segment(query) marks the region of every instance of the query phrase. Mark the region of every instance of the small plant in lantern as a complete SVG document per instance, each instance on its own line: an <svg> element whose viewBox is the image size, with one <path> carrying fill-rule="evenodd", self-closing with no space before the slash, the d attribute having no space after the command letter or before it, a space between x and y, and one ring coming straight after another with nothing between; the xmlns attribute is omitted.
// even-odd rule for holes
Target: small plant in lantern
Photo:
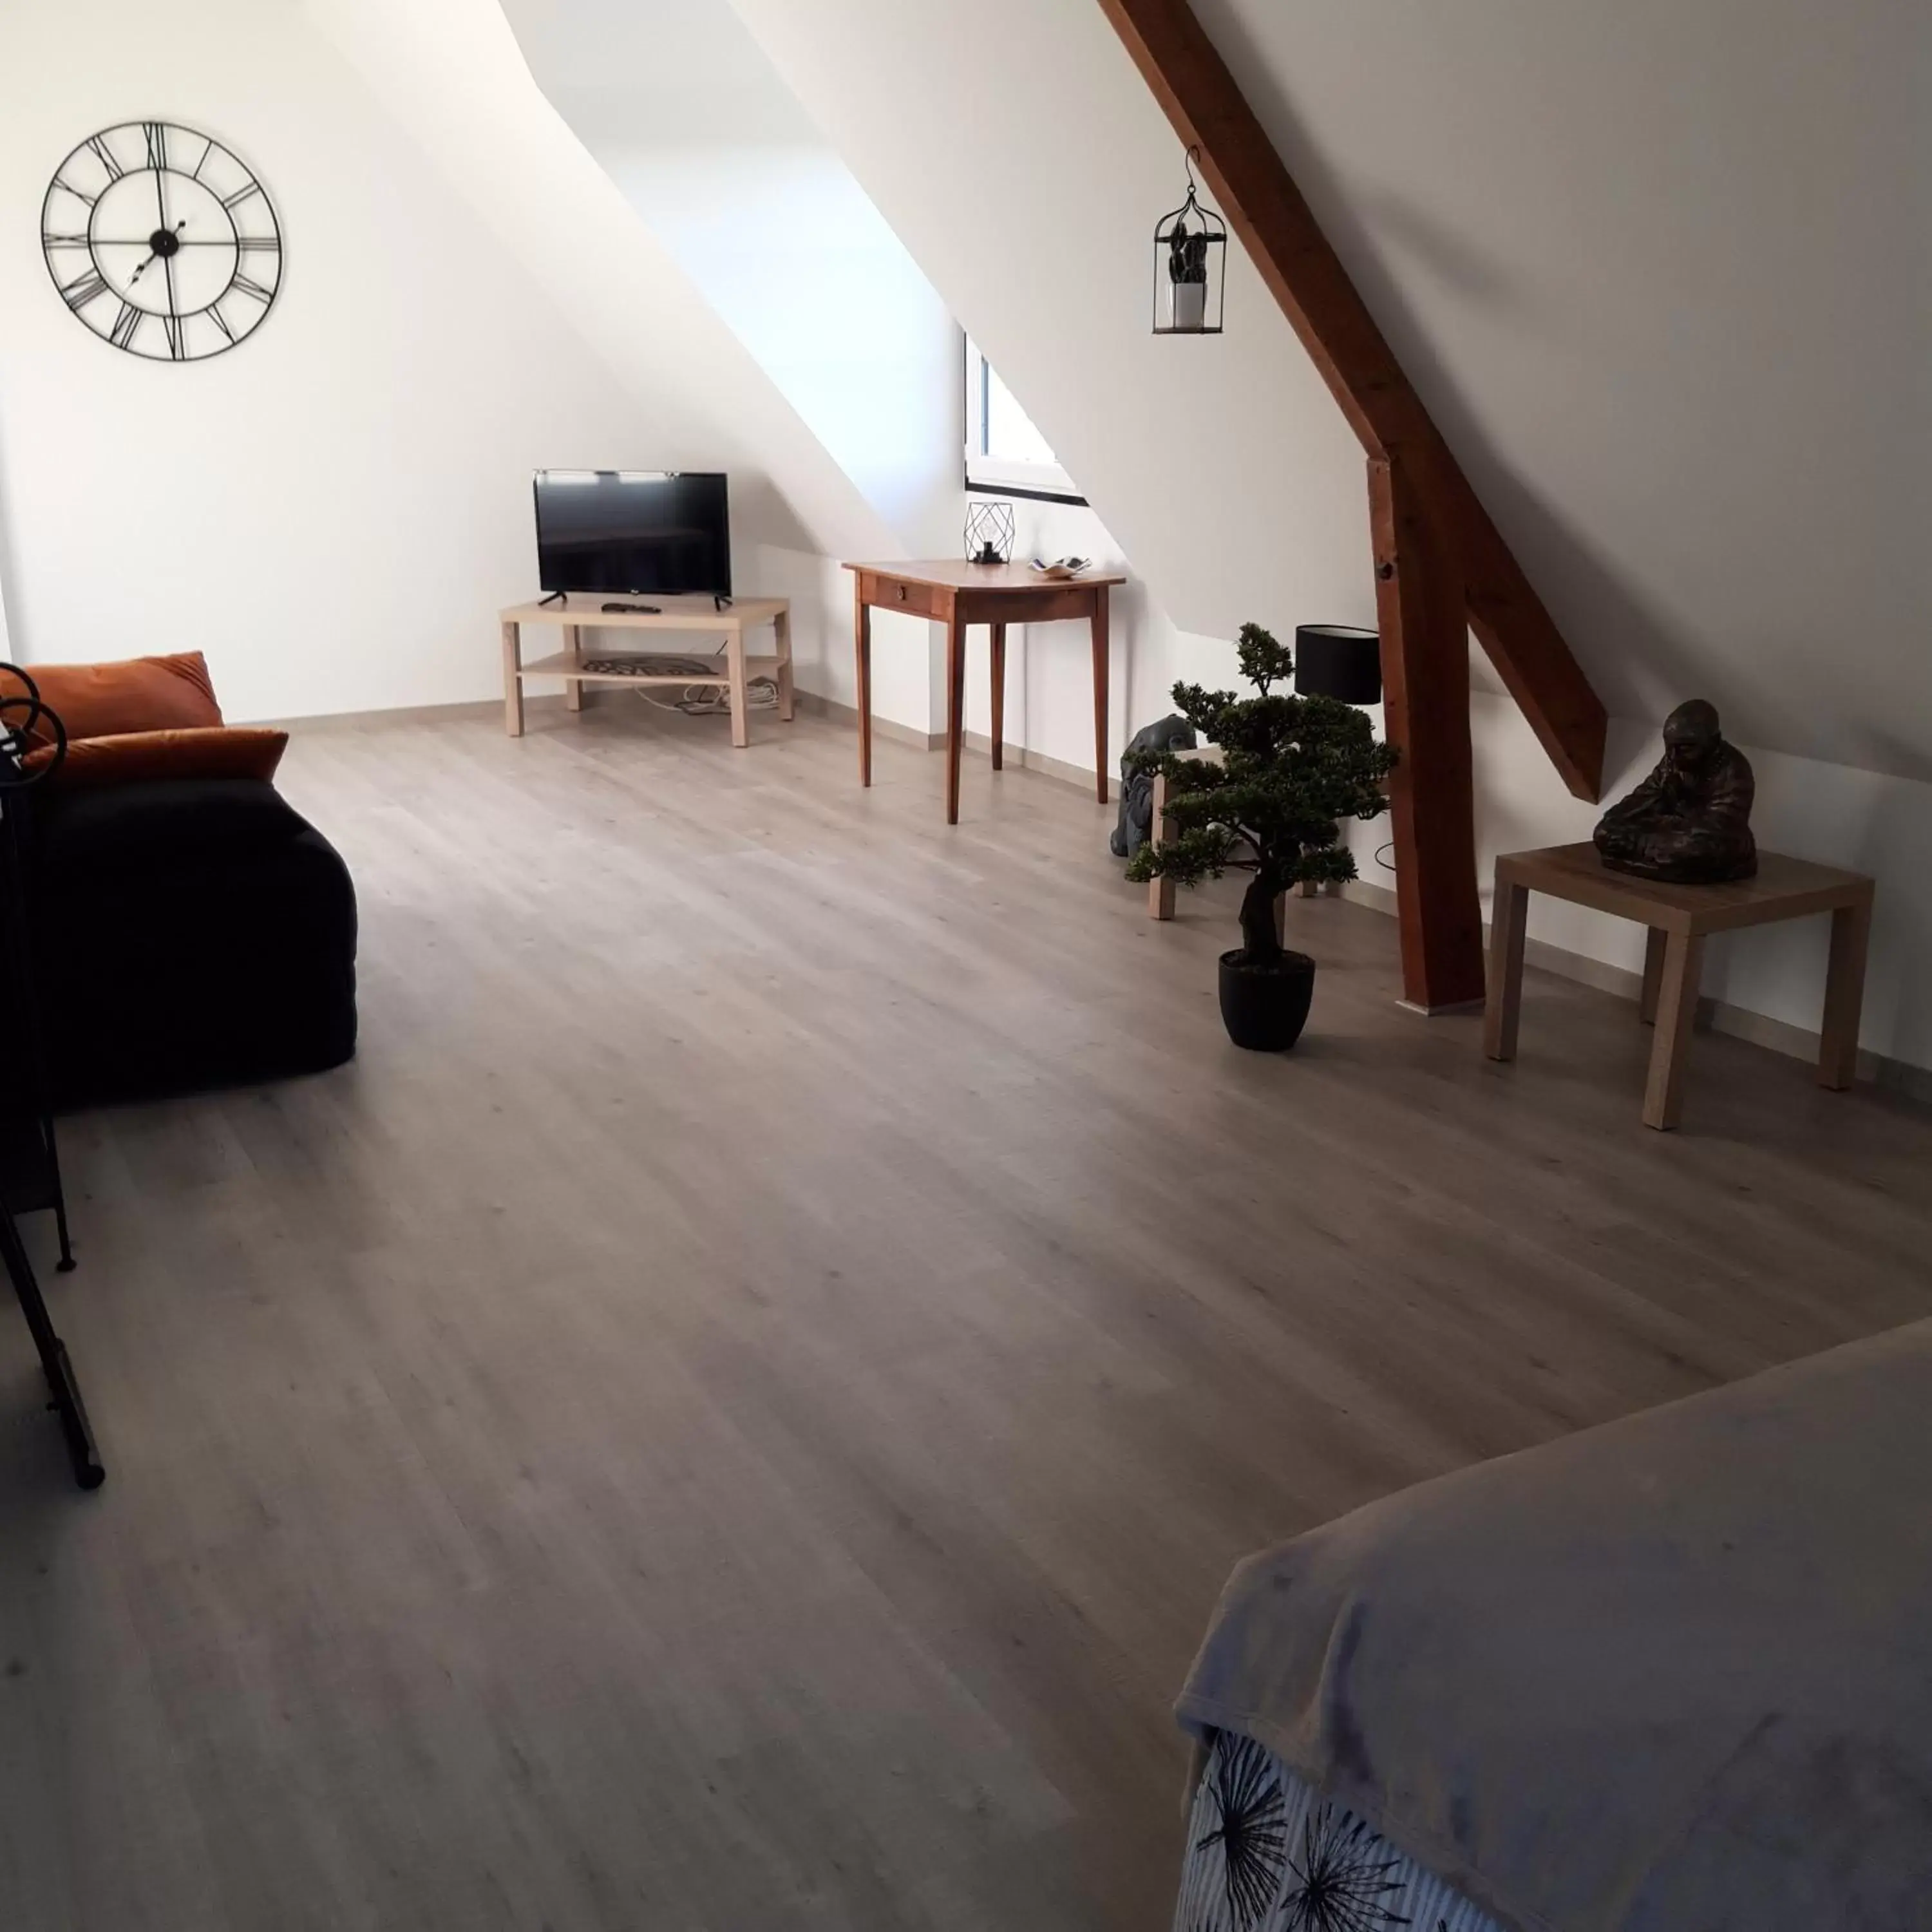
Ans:
<svg viewBox="0 0 1932 1932"><path fill-rule="evenodd" d="M1156 272L1154 332L1157 334L1216 334L1222 330L1226 230L1220 217L1200 204L1192 168L1199 149L1190 147L1187 157L1188 190L1182 206L1162 218L1155 230Z"/></svg>

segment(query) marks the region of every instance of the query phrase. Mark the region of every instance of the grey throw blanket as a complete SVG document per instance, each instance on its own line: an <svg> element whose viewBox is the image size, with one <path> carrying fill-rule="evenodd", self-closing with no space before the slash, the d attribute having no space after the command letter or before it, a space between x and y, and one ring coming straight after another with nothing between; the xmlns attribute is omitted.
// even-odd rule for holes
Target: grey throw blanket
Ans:
<svg viewBox="0 0 1932 1932"><path fill-rule="evenodd" d="M1400 1493L1243 1563L1230 1582L1178 1708L1186 1724L1246 1732L1498 1918L1527 1932L1894 1932L1932 1924L1932 1322L1924 1322Z"/></svg>

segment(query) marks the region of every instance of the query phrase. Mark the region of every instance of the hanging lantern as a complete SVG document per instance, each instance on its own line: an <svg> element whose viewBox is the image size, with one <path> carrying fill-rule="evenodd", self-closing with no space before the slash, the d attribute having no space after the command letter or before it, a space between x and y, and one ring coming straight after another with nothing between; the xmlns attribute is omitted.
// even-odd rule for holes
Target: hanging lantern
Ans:
<svg viewBox="0 0 1932 1932"><path fill-rule="evenodd" d="M1188 188L1183 205L1161 219L1156 229L1154 331L1156 334L1222 333L1226 229L1220 217L1200 205L1193 168L1200 152L1198 147L1190 147L1186 158Z"/></svg>

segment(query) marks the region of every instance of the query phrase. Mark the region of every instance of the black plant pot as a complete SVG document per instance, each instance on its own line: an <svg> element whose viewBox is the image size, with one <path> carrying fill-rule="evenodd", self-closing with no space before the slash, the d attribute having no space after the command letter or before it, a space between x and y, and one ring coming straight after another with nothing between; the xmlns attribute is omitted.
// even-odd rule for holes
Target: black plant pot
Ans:
<svg viewBox="0 0 1932 1932"><path fill-rule="evenodd" d="M1301 1033L1310 1010L1316 962L1309 955L1285 951L1274 963L1261 966L1249 964L1242 950L1222 952L1219 959L1220 1002L1223 1021L1231 1040L1239 1047L1260 1052L1282 1052L1293 1047Z"/></svg>

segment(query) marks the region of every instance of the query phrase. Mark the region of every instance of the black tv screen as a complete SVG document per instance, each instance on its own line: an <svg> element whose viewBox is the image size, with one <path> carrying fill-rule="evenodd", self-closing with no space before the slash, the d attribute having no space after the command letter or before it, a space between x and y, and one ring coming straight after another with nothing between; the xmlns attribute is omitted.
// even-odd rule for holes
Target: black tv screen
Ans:
<svg viewBox="0 0 1932 1932"><path fill-rule="evenodd" d="M535 496L540 580L544 592L700 593L729 597L732 590L726 477L723 473L550 470L536 473Z"/></svg>

